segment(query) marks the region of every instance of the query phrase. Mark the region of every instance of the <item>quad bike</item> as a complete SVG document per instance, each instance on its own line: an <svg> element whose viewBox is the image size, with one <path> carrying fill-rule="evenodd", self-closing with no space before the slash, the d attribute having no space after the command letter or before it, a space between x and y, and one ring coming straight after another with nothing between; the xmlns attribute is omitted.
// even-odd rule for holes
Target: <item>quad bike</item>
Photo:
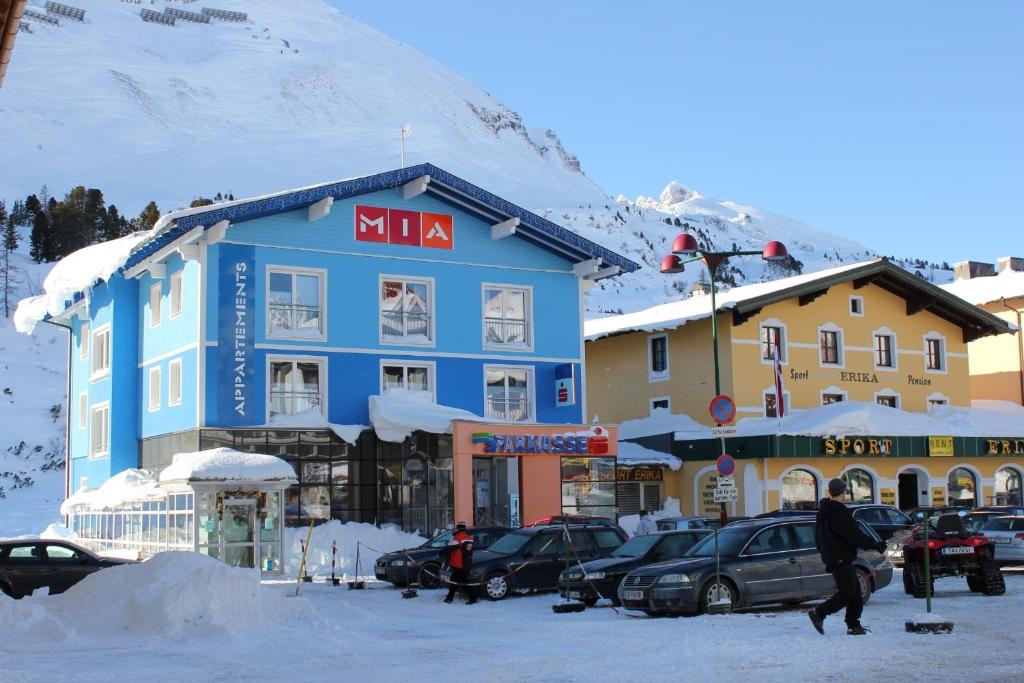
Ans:
<svg viewBox="0 0 1024 683"><path fill-rule="evenodd" d="M1003 576L995 561L992 542L982 534L970 534L966 531L962 514L942 514L935 520L934 527L926 537L923 524L908 538L903 547L904 568L903 579L905 592L917 598L926 598L925 555L927 551L932 593L935 579L950 576L964 576L971 591L991 595L1002 595L1006 591Z"/></svg>

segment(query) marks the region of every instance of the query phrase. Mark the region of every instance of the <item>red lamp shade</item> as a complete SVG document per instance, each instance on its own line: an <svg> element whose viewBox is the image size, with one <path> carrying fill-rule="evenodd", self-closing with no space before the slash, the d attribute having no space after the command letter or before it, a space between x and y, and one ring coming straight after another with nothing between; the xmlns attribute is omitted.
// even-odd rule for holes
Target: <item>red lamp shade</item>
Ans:
<svg viewBox="0 0 1024 683"><path fill-rule="evenodd" d="M664 274L672 274L684 272L684 266L679 257L675 255L666 255L661 261L660 268L660 272Z"/></svg>
<svg viewBox="0 0 1024 683"><path fill-rule="evenodd" d="M769 261L780 261L788 258L788 251L784 244L778 241L769 241L764 247L762 254L762 259Z"/></svg>
<svg viewBox="0 0 1024 683"><path fill-rule="evenodd" d="M674 240L672 250L672 254L680 254L688 256L694 255L699 249L698 243L694 237L687 233L680 233Z"/></svg>

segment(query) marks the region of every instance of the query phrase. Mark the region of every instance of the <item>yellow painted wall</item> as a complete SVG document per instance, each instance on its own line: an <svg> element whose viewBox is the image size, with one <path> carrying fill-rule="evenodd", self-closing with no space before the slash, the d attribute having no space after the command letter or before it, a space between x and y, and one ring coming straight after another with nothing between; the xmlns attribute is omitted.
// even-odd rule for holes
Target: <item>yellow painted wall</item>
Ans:
<svg viewBox="0 0 1024 683"><path fill-rule="evenodd" d="M1020 351L1019 346L1021 332L1015 334L1004 334L981 338L968 344L970 375L970 399L1004 400L1024 404L1021 385ZM1016 314L1008 310L997 301L981 307L987 311L1014 325L1018 323ZM1007 305L1017 309L1024 309L1024 296L1007 300Z"/></svg>

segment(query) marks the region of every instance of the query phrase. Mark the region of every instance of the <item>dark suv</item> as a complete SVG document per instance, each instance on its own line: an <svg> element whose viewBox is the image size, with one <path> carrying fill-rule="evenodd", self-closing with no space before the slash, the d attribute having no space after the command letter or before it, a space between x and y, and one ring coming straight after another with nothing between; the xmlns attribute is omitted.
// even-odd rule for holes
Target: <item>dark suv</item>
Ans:
<svg viewBox="0 0 1024 683"><path fill-rule="evenodd" d="M588 605L594 605L599 598L609 598L618 605L617 586L628 572L644 565L682 558L697 542L712 532L707 529L689 529L678 531L665 531L631 538L607 557L572 566L561 574L559 581L559 593L564 597L579 600Z"/></svg>
<svg viewBox="0 0 1024 683"><path fill-rule="evenodd" d="M559 576L566 566L568 552L569 564L573 565L608 556L628 538L627 534L618 526L589 526L573 525L568 527L572 549L565 548L563 526L530 526L511 532L483 551L474 552L469 577L470 583L476 584L480 593L492 600L502 600L514 590L556 590Z"/></svg>
<svg viewBox="0 0 1024 683"><path fill-rule="evenodd" d="M440 587L441 552L450 542L455 530L448 530L418 547L396 551L380 556L375 563L374 572L377 579L390 582L397 586L406 586L414 582L427 589ZM512 530L505 527L474 527L466 530L473 537L475 550L485 549Z"/></svg>
<svg viewBox="0 0 1024 683"><path fill-rule="evenodd" d="M836 591L832 575L826 571L815 543L815 519L803 517L753 519L726 526L718 534L721 570L720 580L716 580L715 540L712 534L699 541L682 560L649 565L630 572L619 586L619 596L624 608L641 610L650 615L677 613L690 614L703 612L719 598L730 600L733 608L766 603L797 604L804 601L828 597ZM891 582L892 568L883 555L874 551L861 551L854 564L864 600L874 591L885 587ZM878 538L869 527L859 522L862 530L871 537Z"/></svg>
<svg viewBox="0 0 1024 683"><path fill-rule="evenodd" d="M25 596L40 588L48 588L50 594L61 593L94 572L104 568L134 563L130 560L101 558L90 551L75 544L64 541L37 539L23 539L0 542L0 591L14 598Z"/></svg>

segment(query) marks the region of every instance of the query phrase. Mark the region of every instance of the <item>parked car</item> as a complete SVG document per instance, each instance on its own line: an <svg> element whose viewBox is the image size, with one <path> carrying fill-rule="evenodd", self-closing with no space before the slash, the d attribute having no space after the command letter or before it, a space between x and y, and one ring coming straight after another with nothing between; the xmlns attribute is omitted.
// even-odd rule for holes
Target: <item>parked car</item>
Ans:
<svg viewBox="0 0 1024 683"><path fill-rule="evenodd" d="M776 518L799 517L814 517L817 513L817 509L777 509L775 510L755 515L753 519L769 519Z"/></svg>
<svg viewBox="0 0 1024 683"><path fill-rule="evenodd" d="M963 509L953 506L921 506L906 511L906 514L919 523L926 516L936 517L943 514L951 513L955 513Z"/></svg>
<svg viewBox="0 0 1024 683"><path fill-rule="evenodd" d="M893 506L881 504L864 503L862 504L848 504L854 518L863 522L873 529L880 538L887 543L887 554L890 561L894 566L903 566L903 545L917 523L910 516Z"/></svg>
<svg viewBox="0 0 1024 683"><path fill-rule="evenodd" d="M23 597L40 588L48 588L50 595L63 592L92 573L104 568L134 563L134 560L104 558L76 544L60 540L34 539L0 541L0 591L13 598Z"/></svg>
<svg viewBox="0 0 1024 683"><path fill-rule="evenodd" d="M406 586L414 582L427 589L440 587L440 573L442 562L442 551L450 542L455 530L450 530L442 533L418 547L396 551L380 556L375 563L374 572L377 579L390 582L397 586ZM473 537L475 550L485 549L512 530L506 527L474 527L466 530Z"/></svg>
<svg viewBox="0 0 1024 683"><path fill-rule="evenodd" d="M1016 505L990 505L977 508L976 511L981 512L998 512L1007 516L1024 516L1024 506Z"/></svg>
<svg viewBox="0 0 1024 683"><path fill-rule="evenodd" d="M719 531L720 579L716 579L715 540L712 534L700 540L682 560L650 565L631 571L620 584L618 594L624 608L641 610L650 615L702 613L720 596L731 601L733 608L768 603L797 604L804 601L828 597L835 592L834 580L823 564L815 543L815 520L804 517L773 518L769 517L728 525ZM873 592L888 585L892 578L892 567L883 554L872 551L860 551L855 564L862 593L866 601ZM877 538L869 526L859 523L865 534Z"/></svg>
<svg viewBox="0 0 1024 683"><path fill-rule="evenodd" d="M617 587L628 572L644 565L671 560L679 559L700 540L712 532L706 529L690 529L678 531L672 530L634 537L613 551L610 556L574 566L563 572L559 578L559 592L563 597L579 600L588 605L594 605L600 597L609 598L618 605Z"/></svg>
<svg viewBox="0 0 1024 683"><path fill-rule="evenodd" d="M1001 516L987 521L982 528L982 533L991 540L994 553L994 558L999 565L1024 563L1024 516Z"/></svg>
<svg viewBox="0 0 1024 683"><path fill-rule="evenodd" d="M565 548L563 526L531 526L510 532L484 551L474 552L469 582L477 584L480 593L492 600L501 600L516 590L556 590L560 573L566 568L568 551L569 564L575 565L608 556L629 538L619 526L588 525L573 525L568 527L572 549Z"/></svg>
<svg viewBox="0 0 1024 683"><path fill-rule="evenodd" d="M611 519L603 517L590 515L549 515L536 519L525 527L558 525L559 526L566 524L575 525L591 525L617 527L617 523Z"/></svg>
<svg viewBox="0 0 1024 683"><path fill-rule="evenodd" d="M676 516L656 520L657 527L658 531L697 529L704 529L711 528L711 523L718 524L718 520L705 516Z"/></svg>

